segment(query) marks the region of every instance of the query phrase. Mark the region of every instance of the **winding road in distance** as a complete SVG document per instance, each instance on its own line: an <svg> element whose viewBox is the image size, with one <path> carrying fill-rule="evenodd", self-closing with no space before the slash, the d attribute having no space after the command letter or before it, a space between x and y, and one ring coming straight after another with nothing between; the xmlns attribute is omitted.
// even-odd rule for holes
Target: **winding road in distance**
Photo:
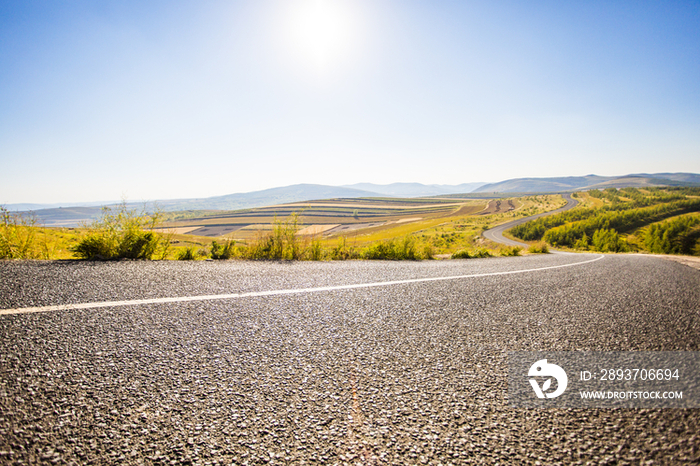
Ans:
<svg viewBox="0 0 700 466"><path fill-rule="evenodd" d="M568 203L560 208L551 211L542 213L536 215L515 220L494 227L483 232L484 237L492 241L510 246L517 246L524 247L528 246L526 243L510 239L503 236L503 232L516 226L541 217L552 215L572 209L578 204L578 201L572 198L570 193L562 194L562 196Z"/></svg>
<svg viewBox="0 0 700 466"><path fill-rule="evenodd" d="M648 255L541 254L518 257L432 261L328 261L324 262L172 261L83 262L79 261L0 261L0 464L255 465L397 465L536 464L698 464L699 409L517 409L508 400L508 353L512 351L700 351L700 271Z"/></svg>

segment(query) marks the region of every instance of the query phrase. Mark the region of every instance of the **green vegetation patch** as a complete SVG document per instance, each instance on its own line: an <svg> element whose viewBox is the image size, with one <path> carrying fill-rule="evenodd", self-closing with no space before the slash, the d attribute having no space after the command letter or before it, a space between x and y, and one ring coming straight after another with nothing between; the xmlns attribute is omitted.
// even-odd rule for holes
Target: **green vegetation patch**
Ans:
<svg viewBox="0 0 700 466"><path fill-rule="evenodd" d="M543 241L532 245L528 248L528 252L534 254L545 254L549 253L549 249L548 245L544 242Z"/></svg>
<svg viewBox="0 0 700 466"><path fill-rule="evenodd" d="M456 252L451 255L451 259L462 259L483 258L492 257L493 255L492 253L485 249L470 250L466 249L463 249Z"/></svg>
<svg viewBox="0 0 700 466"><path fill-rule="evenodd" d="M165 258L169 252L170 241L164 234L156 231L160 223L160 217L158 213L150 214L143 212L139 213L134 209L129 209L125 201L118 208L103 207L101 218L87 226L87 231L77 245L73 246L72 250L77 258L93 260L142 259L150 260L158 253L161 258Z"/></svg>
<svg viewBox="0 0 700 466"><path fill-rule="evenodd" d="M26 229L17 231L29 237L33 253L12 253L12 257L27 258L63 259L77 257L83 259L169 259L192 260L212 259L277 260L419 260L440 257L485 257L514 254L512 250L485 240L481 235L482 230L504 221L553 209L564 202L560 196L548 195L523 198L505 203L516 208L506 211L484 212L487 200L458 202L433 199L367 199L336 201L315 201L316 207L308 203L232 212L190 212L169 214L170 233L163 224L164 214L129 210L125 204L117 208L102 210L102 218L80 229L37 228L29 219L16 219L8 214L5 222L8 228L15 224ZM309 224L362 226L332 233L300 234L300 229ZM328 218L309 216L309 222L303 221L314 207L317 214L335 215ZM387 214L381 219L363 220L365 214ZM275 212L283 212L286 216L276 217ZM11 244L22 244L21 240L12 240ZM6 234L6 238L23 236ZM207 232L211 237L197 236ZM171 222L180 215L181 221Z"/></svg>
<svg viewBox="0 0 700 466"><path fill-rule="evenodd" d="M643 245L646 250L653 253L670 254L700 255L700 215L695 214L679 217L651 225L647 228L639 232L638 236L642 238Z"/></svg>
<svg viewBox="0 0 700 466"><path fill-rule="evenodd" d="M694 196L700 195L700 188L647 188L643 190L634 188L617 189L609 188L603 191L593 190L588 192L588 196L604 201L601 207L579 208L531 221L508 230L512 235L526 241L543 241L556 247L564 247L581 250L593 250L601 252L623 252L633 250L635 246L626 241L621 235L631 233L636 230L666 219L693 212L700 212L700 200ZM696 229L697 224L692 220L676 220L651 227L643 233L643 240L636 245L645 251L672 253L695 254L698 238Z"/></svg>
<svg viewBox="0 0 700 466"><path fill-rule="evenodd" d="M10 213L7 209L0 207L0 259L35 259L43 257L45 252L42 248L37 239L37 229L33 227L36 223L36 219L30 216Z"/></svg>

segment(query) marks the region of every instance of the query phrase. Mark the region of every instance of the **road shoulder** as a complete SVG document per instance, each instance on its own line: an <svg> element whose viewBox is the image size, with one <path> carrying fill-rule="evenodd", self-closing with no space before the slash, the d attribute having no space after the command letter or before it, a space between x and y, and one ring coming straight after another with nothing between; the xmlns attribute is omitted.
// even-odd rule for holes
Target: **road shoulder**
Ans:
<svg viewBox="0 0 700 466"><path fill-rule="evenodd" d="M662 254L654 257L661 257L667 260L675 261L690 267L700 270L700 257L692 256L685 256L663 255Z"/></svg>

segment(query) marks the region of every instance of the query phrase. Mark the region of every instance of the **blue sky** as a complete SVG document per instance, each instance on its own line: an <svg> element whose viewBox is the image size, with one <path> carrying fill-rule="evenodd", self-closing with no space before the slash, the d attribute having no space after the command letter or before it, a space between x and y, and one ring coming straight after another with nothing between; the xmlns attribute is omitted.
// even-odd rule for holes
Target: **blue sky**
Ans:
<svg viewBox="0 0 700 466"><path fill-rule="evenodd" d="M451 184L529 176L616 175L638 172L700 172L700 2L599 1L561 2L360 0L208 1L2 1L0 6L0 203L82 202L119 199L142 200L212 196L301 183L332 184L412 182Z"/></svg>

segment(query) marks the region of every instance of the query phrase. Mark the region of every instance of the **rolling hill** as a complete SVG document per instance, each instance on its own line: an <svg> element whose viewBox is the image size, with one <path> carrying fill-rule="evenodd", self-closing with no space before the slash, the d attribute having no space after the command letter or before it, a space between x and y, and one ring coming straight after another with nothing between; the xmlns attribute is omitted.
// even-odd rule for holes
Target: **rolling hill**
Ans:
<svg viewBox="0 0 700 466"><path fill-rule="evenodd" d="M197 199L161 200L157 202L158 206L165 211L194 210L234 210L243 209L319 199L338 198L351 198L381 196L380 193L351 188L312 184L298 184L290 186L281 187L245 193L238 193L221 196Z"/></svg>
<svg viewBox="0 0 700 466"><path fill-rule="evenodd" d="M457 185L426 185L419 183L394 183L386 185L381 185L370 183L361 183L350 185L345 185L344 187L364 190L382 194L383 195L395 197L413 197L436 196L450 194L462 194L472 192L486 183L475 182L473 183L465 183Z"/></svg>
<svg viewBox="0 0 700 466"><path fill-rule="evenodd" d="M163 211L200 211L213 210L230 211L324 199L383 197L394 197L411 198L436 196L481 198L488 197L498 197L498 193L546 193L569 192L579 190L631 187L700 185L700 174L686 173L657 173L653 174L635 174L616 177L608 177L595 175L547 178L517 178L489 184L467 183L456 185L426 185L418 183L396 183L385 185L366 183L343 186L333 186L313 184L300 184L257 191L204 198L159 200L154 203ZM95 203L85 203L79 206L55 206L45 208L41 205L15 204L6 206L11 211L32 211L40 223L49 226L78 226L82 223L98 217L100 213L100 206ZM130 202L133 207L142 208L145 202ZM153 203L149 202L146 208L152 208Z"/></svg>
<svg viewBox="0 0 700 466"><path fill-rule="evenodd" d="M478 188L473 192L480 193L492 192L497 193L558 192L592 189L603 189L611 187L619 188L626 187L679 186L700 185L700 175L689 173L659 173L657 174L633 174L616 177L609 177L594 175L575 177L527 178L510 179L496 183L487 184Z"/></svg>

